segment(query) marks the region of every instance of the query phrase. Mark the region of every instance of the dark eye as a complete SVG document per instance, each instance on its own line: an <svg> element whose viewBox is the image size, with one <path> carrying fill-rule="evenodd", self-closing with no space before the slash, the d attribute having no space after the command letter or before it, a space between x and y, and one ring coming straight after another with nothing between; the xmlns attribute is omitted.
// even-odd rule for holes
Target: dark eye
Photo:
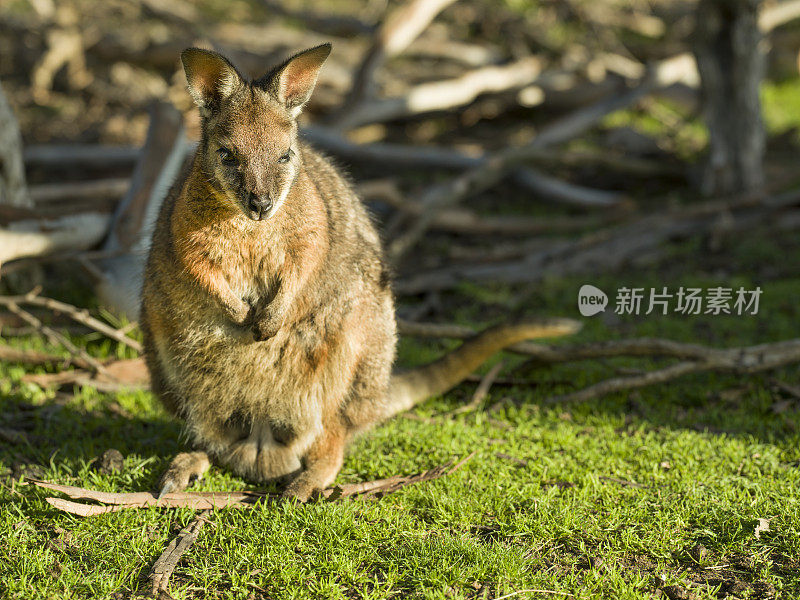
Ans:
<svg viewBox="0 0 800 600"><path fill-rule="evenodd" d="M221 159L222 164L230 166L238 165L238 160L231 150L223 147L218 150L218 153Z"/></svg>
<svg viewBox="0 0 800 600"><path fill-rule="evenodd" d="M278 163L286 163L290 160L291 156L293 153L291 149L287 152L278 158Z"/></svg>

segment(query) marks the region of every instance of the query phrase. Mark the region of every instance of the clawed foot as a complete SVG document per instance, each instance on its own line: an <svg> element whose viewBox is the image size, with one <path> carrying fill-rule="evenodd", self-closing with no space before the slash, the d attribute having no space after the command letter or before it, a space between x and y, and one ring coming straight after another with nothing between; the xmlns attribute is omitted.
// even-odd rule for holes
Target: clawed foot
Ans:
<svg viewBox="0 0 800 600"><path fill-rule="evenodd" d="M304 472L293 479L281 493L281 498L288 499L304 503L313 498L318 498L321 494L322 488L318 483L314 481Z"/></svg>
<svg viewBox="0 0 800 600"><path fill-rule="evenodd" d="M159 492L158 499L161 500L166 494L184 491L188 486L192 480L200 480L210 466L210 462L205 452L192 452L190 453L181 453L174 458L167 470L162 476L159 483Z"/></svg>

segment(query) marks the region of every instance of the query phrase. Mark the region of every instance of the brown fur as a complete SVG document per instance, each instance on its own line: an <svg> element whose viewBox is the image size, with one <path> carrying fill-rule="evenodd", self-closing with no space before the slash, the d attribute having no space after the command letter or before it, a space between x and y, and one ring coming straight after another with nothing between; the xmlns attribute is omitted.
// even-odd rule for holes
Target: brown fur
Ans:
<svg viewBox="0 0 800 600"><path fill-rule="evenodd" d="M295 118L310 94L328 50L328 45L302 52L256 82L246 82L223 57L192 48L183 54L190 90L202 111L203 137L190 168L175 185L160 211L145 276L141 318L154 390L171 412L185 420L189 436L200 451L178 455L162 479L162 491L179 490L207 470L210 457L255 482L291 477L285 494L303 499L332 482L341 467L345 445L351 436L435 393L450 388L496 350L527 337L565 333L538 327L493 329L432 366L392 378L396 338L394 307L378 234L349 184L328 161L298 140Z"/></svg>

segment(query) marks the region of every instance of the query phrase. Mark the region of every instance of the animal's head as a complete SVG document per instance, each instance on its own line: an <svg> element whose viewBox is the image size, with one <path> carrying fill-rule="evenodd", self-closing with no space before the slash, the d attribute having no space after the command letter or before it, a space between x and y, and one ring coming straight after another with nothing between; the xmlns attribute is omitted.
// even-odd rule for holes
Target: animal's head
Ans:
<svg viewBox="0 0 800 600"><path fill-rule="evenodd" d="M205 176L216 191L254 220L265 220L275 214L284 201L300 170L300 158L297 146L297 118L312 92L322 65L331 51L331 44L324 44L299 53L257 80L247 81L225 57L215 52L194 48L186 49L181 55L190 93L200 109L202 124L202 138L199 151Z"/></svg>

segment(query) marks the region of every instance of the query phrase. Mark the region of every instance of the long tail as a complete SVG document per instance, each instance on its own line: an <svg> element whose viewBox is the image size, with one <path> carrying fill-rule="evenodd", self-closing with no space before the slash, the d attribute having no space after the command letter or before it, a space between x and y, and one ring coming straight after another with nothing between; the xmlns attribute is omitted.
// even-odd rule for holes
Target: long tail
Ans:
<svg viewBox="0 0 800 600"><path fill-rule="evenodd" d="M407 410L427 398L444 393L462 381L492 355L509 346L529 339L555 337L571 334L580 329L580 322L568 319L549 319L544 321L520 324L496 326L485 330L465 342L457 349L430 364L399 373L394 374L391 379L386 418Z"/></svg>

